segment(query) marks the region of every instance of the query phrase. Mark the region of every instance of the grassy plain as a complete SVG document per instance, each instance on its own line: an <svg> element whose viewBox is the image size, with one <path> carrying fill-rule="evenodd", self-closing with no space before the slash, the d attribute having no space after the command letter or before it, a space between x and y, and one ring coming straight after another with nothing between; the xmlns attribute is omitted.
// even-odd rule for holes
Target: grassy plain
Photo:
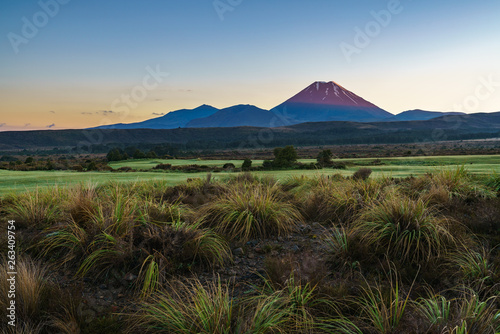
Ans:
<svg viewBox="0 0 500 334"><path fill-rule="evenodd" d="M341 170L327 168L319 170L293 170L259 171L259 175L271 176L281 180L291 176L303 175L308 176L341 174L345 176L352 175L358 168L367 167L373 170L372 177L406 177L412 175L420 175L445 169L453 169L457 166L464 165L469 173L476 174L489 174L495 172L500 173L500 155L471 155L469 156L407 157L393 158L361 158L339 159L347 164L347 169ZM183 182L187 179L205 177L206 173L202 172L196 173L154 171L121 173L101 172L45 171L39 171L27 172L0 170L0 197L12 192L30 190L36 188L56 185L63 186L84 183L129 182L152 180L159 180L166 181L167 185L175 185ZM126 166L138 170L150 170L159 163L168 163L176 166L193 164L222 167L226 163L233 163L237 167L241 166L242 160L209 160L193 159L189 160L175 159L164 160L160 159L144 159L109 163L111 167L115 169ZM223 178L234 174L227 172L212 174L215 179ZM254 160L253 166L262 166L262 160ZM306 163L314 162L314 159L301 159L299 162Z"/></svg>
<svg viewBox="0 0 500 334"><path fill-rule="evenodd" d="M49 188L8 196L0 202L0 228L10 232L0 235L0 254L7 254L14 247L19 255L15 264L5 256L0 257L0 317L6 319L10 296L10 270L16 269L16 320L23 333L41 334L48 333L172 333L176 334L269 333L309 334L324 333L414 333L445 334L472 333L491 334L500 333L500 316L498 288L500 284L500 178L498 174L487 181L470 175L463 166L407 179L298 177L285 179L281 185L260 177L264 172L223 180L229 173L217 173L209 180L199 179L172 187L161 181ZM73 173L77 175L100 176L102 182L117 175L133 180L140 173ZM167 178L184 173L161 172L141 174ZM434 170L453 166L420 166L407 167ZM0 333L12 333L6 322L0 322ZM485 157L478 165L497 166ZM390 166L371 161L365 164L379 168ZM285 172L266 172L286 178ZM346 174L360 166L352 165Z"/></svg>

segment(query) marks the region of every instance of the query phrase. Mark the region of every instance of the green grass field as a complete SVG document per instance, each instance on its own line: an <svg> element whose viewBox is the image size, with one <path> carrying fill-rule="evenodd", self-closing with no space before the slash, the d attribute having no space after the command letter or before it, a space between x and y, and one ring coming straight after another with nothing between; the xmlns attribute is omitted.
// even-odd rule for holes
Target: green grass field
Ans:
<svg viewBox="0 0 500 334"><path fill-rule="evenodd" d="M353 172L362 167L370 167L373 171L372 177L390 176L395 177L404 177L432 172L445 168L449 169L464 165L470 173L479 174L488 174L494 172L500 173L500 155L486 155L484 156L448 156L436 157L380 158L380 165L373 165L375 158L341 159L349 165L345 170L324 169L318 170L263 171L258 173L262 175L272 176L280 180L296 175L312 176L317 175L331 175L339 173L343 175L352 175ZM12 192L25 191L33 188L57 185L61 186L72 185L84 182L99 183L112 182L130 182L148 180L166 180L169 185L179 184L190 178L205 177L206 173L160 172L130 172L126 173L94 172L85 173L69 171L46 171L24 172L0 170L0 197ZM169 163L173 165L190 165L195 164L213 166L220 166L229 162L240 168L242 161L236 160L188 160L174 159L170 160L152 159L144 159L110 163L111 167L115 169L126 166L136 169L150 169L160 163ZM216 178L227 177L235 174L225 172L212 174ZM253 161L253 166L262 165L262 160ZM302 159L301 162L305 163L314 162L314 159Z"/></svg>

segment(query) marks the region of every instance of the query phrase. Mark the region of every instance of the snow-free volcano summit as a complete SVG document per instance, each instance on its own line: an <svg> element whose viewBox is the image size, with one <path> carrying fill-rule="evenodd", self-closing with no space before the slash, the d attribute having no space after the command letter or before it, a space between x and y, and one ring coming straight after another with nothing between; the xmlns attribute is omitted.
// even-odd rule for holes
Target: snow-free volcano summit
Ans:
<svg viewBox="0 0 500 334"><path fill-rule="evenodd" d="M289 123L294 124L308 122L335 121L347 121L366 122L383 120L393 115L332 81L328 82L316 81L297 94L283 103L271 110L277 114L282 115L288 119Z"/></svg>

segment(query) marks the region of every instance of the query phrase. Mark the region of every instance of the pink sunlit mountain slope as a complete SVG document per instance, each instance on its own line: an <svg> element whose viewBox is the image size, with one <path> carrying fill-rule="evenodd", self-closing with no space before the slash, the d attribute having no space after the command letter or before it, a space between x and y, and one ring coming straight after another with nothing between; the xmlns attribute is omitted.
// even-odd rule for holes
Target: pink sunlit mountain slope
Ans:
<svg viewBox="0 0 500 334"><path fill-rule="evenodd" d="M288 100L271 110L282 117L287 119L290 124L296 124L306 122L337 121L346 121L367 122L378 121L386 119L393 115L341 86L333 81L329 82L318 82L312 84Z"/></svg>

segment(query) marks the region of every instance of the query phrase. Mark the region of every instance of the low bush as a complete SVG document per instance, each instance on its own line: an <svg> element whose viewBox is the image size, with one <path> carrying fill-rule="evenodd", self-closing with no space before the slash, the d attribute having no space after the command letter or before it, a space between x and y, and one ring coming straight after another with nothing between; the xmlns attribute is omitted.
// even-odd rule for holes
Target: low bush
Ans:
<svg viewBox="0 0 500 334"><path fill-rule="evenodd" d="M360 168L353 174L352 178L355 180L367 180L372 173L372 170L368 168Z"/></svg>

